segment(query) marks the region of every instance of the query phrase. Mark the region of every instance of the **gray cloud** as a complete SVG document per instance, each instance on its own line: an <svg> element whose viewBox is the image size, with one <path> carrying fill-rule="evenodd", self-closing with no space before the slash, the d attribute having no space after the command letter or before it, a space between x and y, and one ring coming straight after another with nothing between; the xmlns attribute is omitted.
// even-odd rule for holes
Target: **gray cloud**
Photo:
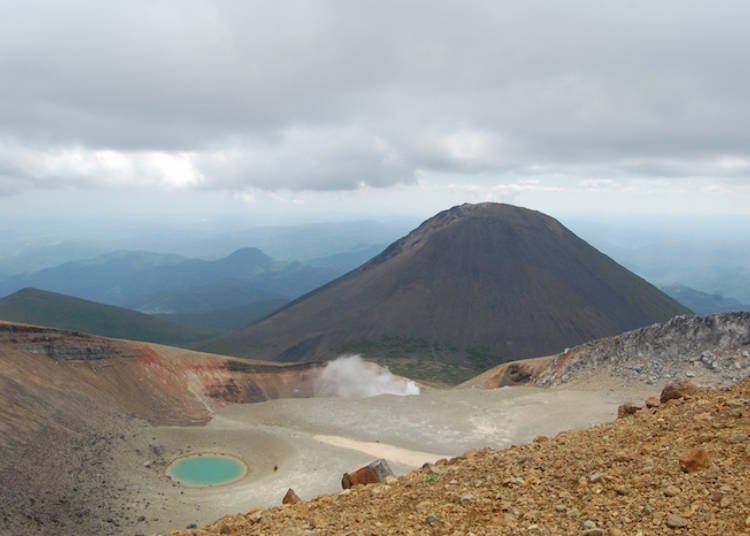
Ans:
<svg viewBox="0 0 750 536"><path fill-rule="evenodd" d="M304 189L339 190L413 182L419 172L467 174L533 174L539 170L564 171L574 178L634 176L677 177L699 174L747 180L750 157L750 69L748 65L750 4L742 1L587 2L299 2L0 2L0 192L59 185L90 186L146 185L219 189Z"/></svg>

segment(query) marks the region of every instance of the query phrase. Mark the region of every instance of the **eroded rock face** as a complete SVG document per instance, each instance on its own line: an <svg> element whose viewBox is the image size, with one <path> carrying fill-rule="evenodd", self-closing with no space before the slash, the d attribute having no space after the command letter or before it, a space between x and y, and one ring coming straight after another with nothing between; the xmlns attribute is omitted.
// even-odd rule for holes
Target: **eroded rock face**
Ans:
<svg viewBox="0 0 750 536"><path fill-rule="evenodd" d="M27 325L0 322L0 345L8 344L25 353L44 355L58 361L96 361L111 358L138 356L138 352L126 343L111 339L86 334L74 331L70 331Z"/></svg>
<svg viewBox="0 0 750 536"><path fill-rule="evenodd" d="M365 466L358 469L352 473L344 473L342 480L342 489L348 489L357 485L364 485L378 483L384 481L389 476L394 476L385 459L378 459Z"/></svg>
<svg viewBox="0 0 750 536"><path fill-rule="evenodd" d="M325 364L318 362L312 362L290 365L260 364L256 362L242 363L235 359L228 359L216 366L216 370L209 374L203 375L203 382L207 395L218 402L239 403L261 402L270 399L308 397L314 396L313 387Z"/></svg>
<svg viewBox="0 0 750 536"><path fill-rule="evenodd" d="M641 381L647 383L655 383L661 380L683 376L699 378L706 375L712 384L730 384L739 381L750 373L750 311L706 316L678 316L666 322L624 333L618 336L593 341L568 350L556 356L549 366L539 374L535 383L544 386L560 385L579 379L583 374L596 370L607 370L614 376L630 381Z"/></svg>

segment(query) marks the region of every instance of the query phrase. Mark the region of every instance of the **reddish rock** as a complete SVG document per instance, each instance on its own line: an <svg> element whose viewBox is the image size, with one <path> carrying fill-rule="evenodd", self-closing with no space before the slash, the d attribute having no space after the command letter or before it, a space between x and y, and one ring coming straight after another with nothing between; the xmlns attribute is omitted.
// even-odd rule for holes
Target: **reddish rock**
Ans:
<svg viewBox="0 0 750 536"><path fill-rule="evenodd" d="M682 470L689 473L698 471L706 468L709 466L710 462L708 454L703 448L695 447L679 455L679 463Z"/></svg>
<svg viewBox="0 0 750 536"><path fill-rule="evenodd" d="M628 416L634 415L638 411L639 411L643 408L630 402L623 404L618 407L618 418L622 418Z"/></svg>
<svg viewBox="0 0 750 536"><path fill-rule="evenodd" d="M661 393L660 402L664 403L669 400L688 397L697 391L697 387L691 382L687 380L679 380L670 383L665 386Z"/></svg>
<svg viewBox="0 0 750 536"><path fill-rule="evenodd" d="M282 504L295 504L301 502L301 499L297 495L292 488L289 488L287 492L282 500Z"/></svg>
<svg viewBox="0 0 750 536"><path fill-rule="evenodd" d="M646 401L646 407L649 408L655 408L660 406L661 405L660 401L657 397L653 396L650 396Z"/></svg>
<svg viewBox="0 0 750 536"><path fill-rule="evenodd" d="M344 473L341 483L343 489L348 489L356 485L363 485L381 482L388 476L394 476L385 459L378 459L365 466L358 469L352 473Z"/></svg>

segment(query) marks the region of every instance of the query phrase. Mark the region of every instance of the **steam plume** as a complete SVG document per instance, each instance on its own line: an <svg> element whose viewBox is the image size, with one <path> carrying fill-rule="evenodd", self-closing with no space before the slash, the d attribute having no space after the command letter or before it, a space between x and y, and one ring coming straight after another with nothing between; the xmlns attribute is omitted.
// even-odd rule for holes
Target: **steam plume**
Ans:
<svg viewBox="0 0 750 536"><path fill-rule="evenodd" d="M420 389L414 381L403 379L395 376L386 368L373 363L366 362L358 355L344 355L328 363L314 386L315 396L334 396L346 398L365 398L385 394L403 396L420 394Z"/></svg>

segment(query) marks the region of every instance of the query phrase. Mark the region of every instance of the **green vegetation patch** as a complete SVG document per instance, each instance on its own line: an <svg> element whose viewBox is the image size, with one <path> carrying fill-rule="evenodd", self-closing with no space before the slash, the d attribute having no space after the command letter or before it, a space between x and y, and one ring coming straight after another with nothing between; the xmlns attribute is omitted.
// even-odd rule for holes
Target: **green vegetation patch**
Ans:
<svg viewBox="0 0 750 536"><path fill-rule="evenodd" d="M398 358L375 358L372 360L380 365L387 367L394 374L419 381L433 382L450 385L455 385L463 382L475 376L477 373L474 369L432 359Z"/></svg>
<svg viewBox="0 0 750 536"><path fill-rule="evenodd" d="M433 352L438 352L442 350L440 343L436 341L429 341L426 339L392 335L385 335L374 339L354 339L340 344L334 349L339 353L351 353L360 354L373 357L401 357L406 355L421 354L427 354Z"/></svg>
<svg viewBox="0 0 750 536"><path fill-rule="evenodd" d="M486 370L504 362L505 361L497 352L493 351L487 346L481 346L477 347L471 347L466 349L467 356L475 370L480 372Z"/></svg>

